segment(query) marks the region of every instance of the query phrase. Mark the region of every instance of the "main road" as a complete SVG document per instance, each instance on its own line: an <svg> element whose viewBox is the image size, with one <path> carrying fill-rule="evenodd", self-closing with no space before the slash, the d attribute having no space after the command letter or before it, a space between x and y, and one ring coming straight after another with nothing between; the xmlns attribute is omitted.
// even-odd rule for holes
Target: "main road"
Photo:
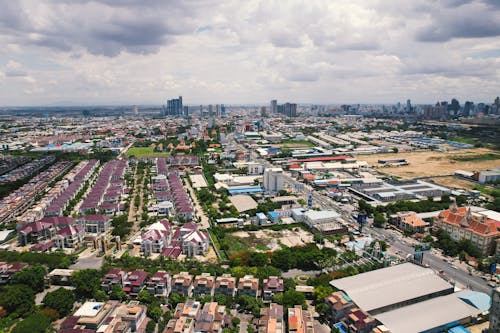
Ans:
<svg viewBox="0 0 500 333"><path fill-rule="evenodd" d="M424 252L423 263L434 270L441 273L449 280L471 290L483 292L490 295L493 290L484 279L472 274L456 265L450 263L448 259L437 254L432 251ZM349 225L355 226L355 222L352 216L354 206L340 204L332 199L317 192L313 188L306 184L301 183L286 173L284 173L284 180L296 190L306 196L311 194L314 202L324 209L333 209L340 213ZM406 239L396 231L379 228L370 227L368 232L365 228L365 232L371 233L374 238L386 241L392 248L396 252L404 258L415 255L414 247L410 239Z"/></svg>

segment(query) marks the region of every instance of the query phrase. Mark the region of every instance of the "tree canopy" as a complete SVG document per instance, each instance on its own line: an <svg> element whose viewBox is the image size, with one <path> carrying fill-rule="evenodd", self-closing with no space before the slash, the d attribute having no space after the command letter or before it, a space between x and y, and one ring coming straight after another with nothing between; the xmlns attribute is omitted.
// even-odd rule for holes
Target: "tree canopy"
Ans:
<svg viewBox="0 0 500 333"><path fill-rule="evenodd" d="M23 317L28 314L33 312L35 305L35 296L33 290L29 286L25 285L14 285L5 287L3 292L0 293L0 304L7 312L15 317Z"/></svg>
<svg viewBox="0 0 500 333"><path fill-rule="evenodd" d="M93 298L94 294L99 288L101 280L101 275L100 271L93 269L83 269L85 270L74 271L71 280L72 284L75 288L75 292L78 297L89 298Z"/></svg>
<svg viewBox="0 0 500 333"><path fill-rule="evenodd" d="M42 303L46 306L55 310L59 313L61 317L67 316L72 310L75 300L75 296L73 292L64 288L60 288L52 292L47 293L43 299Z"/></svg>
<svg viewBox="0 0 500 333"><path fill-rule="evenodd" d="M28 286L36 292L40 292L44 290L45 284L45 276L47 272L46 267L39 265L34 266L25 268L20 271L14 275L14 281L17 283L24 284Z"/></svg>

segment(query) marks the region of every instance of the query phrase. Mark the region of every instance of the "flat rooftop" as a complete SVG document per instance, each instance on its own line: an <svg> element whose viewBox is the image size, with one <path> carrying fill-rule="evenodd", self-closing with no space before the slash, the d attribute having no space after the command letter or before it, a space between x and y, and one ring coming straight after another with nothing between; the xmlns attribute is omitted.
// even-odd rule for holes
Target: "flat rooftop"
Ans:
<svg viewBox="0 0 500 333"><path fill-rule="evenodd" d="M239 213L246 211L257 208L257 203L251 196L247 195L236 195L228 197L230 201L237 210Z"/></svg>
<svg viewBox="0 0 500 333"><path fill-rule="evenodd" d="M333 280L329 283L334 287L345 292L361 309L368 312L388 306L434 293L453 289L453 286L434 273L432 269L423 267L410 263L402 264L336 280Z"/></svg>
<svg viewBox="0 0 500 333"><path fill-rule="evenodd" d="M95 317L101 310L105 304L106 303L100 302L86 302L75 312L74 316L81 317Z"/></svg>
<svg viewBox="0 0 500 333"><path fill-rule="evenodd" d="M489 296L483 293L466 290L444 296L438 297L394 310L380 314L374 317L381 322L393 333L415 333L430 330L451 323L458 322L463 319L468 317L477 315L489 309L491 300Z"/></svg>

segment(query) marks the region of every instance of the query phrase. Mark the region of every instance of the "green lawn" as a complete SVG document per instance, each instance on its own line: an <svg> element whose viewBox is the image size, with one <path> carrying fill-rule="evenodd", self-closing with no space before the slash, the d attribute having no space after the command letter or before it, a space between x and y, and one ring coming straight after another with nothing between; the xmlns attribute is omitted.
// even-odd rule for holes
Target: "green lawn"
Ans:
<svg viewBox="0 0 500 333"><path fill-rule="evenodd" d="M500 154L490 153L486 153L484 154L473 155L467 156L457 156L452 158L453 160L463 162L476 161L480 161L495 160L500 159Z"/></svg>
<svg viewBox="0 0 500 333"><path fill-rule="evenodd" d="M226 234L225 238L229 246L228 252L230 255L248 251L250 250L251 246L247 241L241 238L234 236L230 234Z"/></svg>
<svg viewBox="0 0 500 333"><path fill-rule="evenodd" d="M151 147L132 147L126 152L127 157L134 156L138 158L151 157L164 157L169 155L169 153L163 152L155 152L153 148Z"/></svg>
<svg viewBox="0 0 500 333"><path fill-rule="evenodd" d="M315 146L315 144L309 141L303 140L296 141L292 140L288 140L282 142L283 147L289 148L304 147L311 147Z"/></svg>

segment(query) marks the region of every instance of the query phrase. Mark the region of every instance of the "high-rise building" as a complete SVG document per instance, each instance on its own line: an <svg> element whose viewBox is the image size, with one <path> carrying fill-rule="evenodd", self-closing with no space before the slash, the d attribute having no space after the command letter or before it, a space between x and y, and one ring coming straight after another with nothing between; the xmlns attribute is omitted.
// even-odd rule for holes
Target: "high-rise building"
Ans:
<svg viewBox="0 0 500 333"><path fill-rule="evenodd" d="M498 287L493 290L492 298L492 302L490 310L489 323L490 321L489 333L500 332L500 287Z"/></svg>
<svg viewBox="0 0 500 333"><path fill-rule="evenodd" d="M263 107L261 107L260 113L261 117L267 117L267 113L266 108L264 105Z"/></svg>
<svg viewBox="0 0 500 333"><path fill-rule="evenodd" d="M409 98L406 103L406 107L405 111L406 113L410 113L412 110L411 102Z"/></svg>
<svg viewBox="0 0 500 333"><path fill-rule="evenodd" d="M183 103L182 96L178 96L180 97L177 99L172 99L167 101L167 107L165 111L165 115L168 116L182 116L183 114Z"/></svg>
<svg viewBox="0 0 500 333"><path fill-rule="evenodd" d="M289 117L296 117L297 115L297 104L293 103L284 103L286 104L278 105L276 107L277 113L279 113Z"/></svg>
<svg viewBox="0 0 500 333"><path fill-rule="evenodd" d="M277 100L271 100L270 107L270 113L273 114L277 113L278 112L277 107Z"/></svg>
<svg viewBox="0 0 500 333"><path fill-rule="evenodd" d="M188 116L189 118L189 108L188 106L184 106L183 109L183 116L187 118Z"/></svg>
<svg viewBox="0 0 500 333"><path fill-rule="evenodd" d="M264 188L266 191L273 192L278 192L283 189L283 169L281 168L268 168L264 170Z"/></svg>
<svg viewBox="0 0 500 333"><path fill-rule="evenodd" d="M221 104L220 108L221 110L221 116L224 117L225 117L226 113L226 108L224 104Z"/></svg>
<svg viewBox="0 0 500 333"><path fill-rule="evenodd" d="M208 111L209 117L213 117L214 115L213 105L211 104L209 105L208 106Z"/></svg>

